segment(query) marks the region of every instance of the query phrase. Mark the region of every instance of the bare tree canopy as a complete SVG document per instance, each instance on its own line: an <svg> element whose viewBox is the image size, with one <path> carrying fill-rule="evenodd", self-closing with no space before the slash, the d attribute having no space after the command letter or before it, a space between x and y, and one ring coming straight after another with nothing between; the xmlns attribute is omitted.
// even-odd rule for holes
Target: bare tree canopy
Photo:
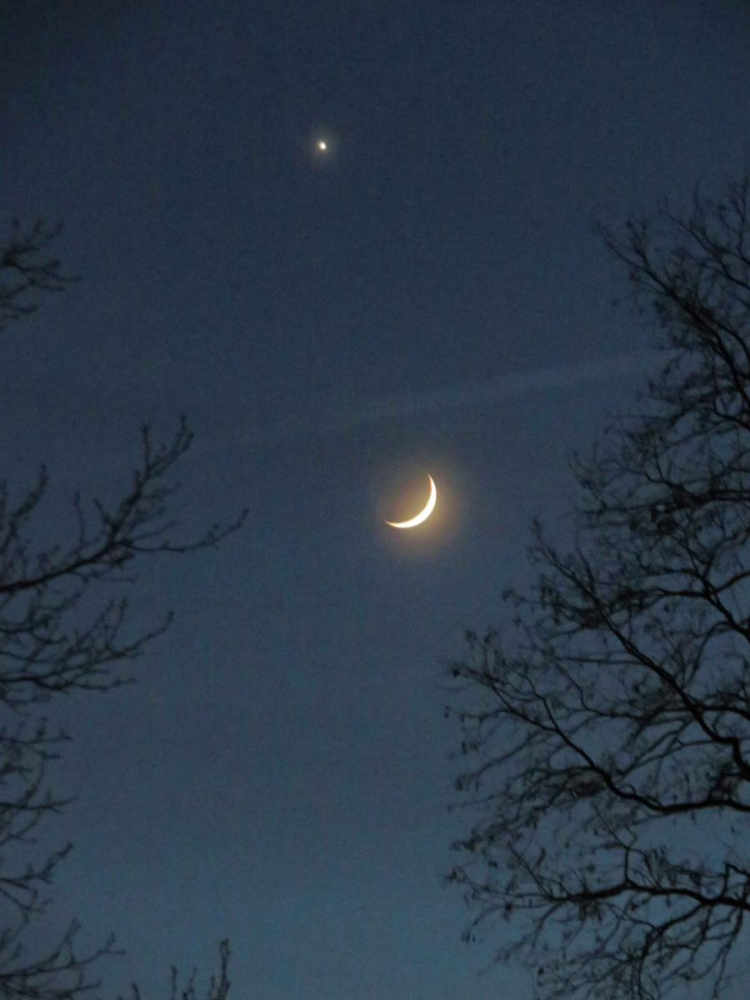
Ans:
<svg viewBox="0 0 750 1000"><path fill-rule="evenodd" d="M39 291L60 291L78 278L62 274L60 261L47 253L49 246L61 232L61 226L46 227L38 220L27 232L23 231L19 220L13 220L10 236L6 244L0 247L0 332L12 321L33 312L38 308L33 296Z"/></svg>
<svg viewBox="0 0 750 1000"><path fill-rule="evenodd" d="M572 460L581 495L570 544L554 545L536 522L532 554L539 580L529 594L506 591L509 627L482 637L467 633L469 653L451 666L458 691L450 709L463 720L466 769L457 782L476 818L471 833L454 846L460 856L450 878L464 887L475 915L466 938L508 920L511 944L496 954L500 962L515 954L532 963L540 998L660 998L694 981L716 998L726 989L750 908L750 597L750 239L747 180L729 186L719 202L695 194L691 209L681 214L665 202L652 221L630 220L619 235L599 226L608 247L626 267L638 302L653 311L667 363L642 396L639 416L616 419L588 458Z"/></svg>
<svg viewBox="0 0 750 1000"><path fill-rule="evenodd" d="M211 977L203 1000L227 1000L231 983L228 978L228 964L230 953L228 941L224 940L220 944L219 948L220 956L220 965L218 975ZM199 995L196 989L196 971L194 970L188 978L184 986L179 986L179 974L177 969L173 967L171 974L171 985L169 1000L199 1000ZM145 1000L137 984L132 984L131 1000Z"/></svg>
<svg viewBox="0 0 750 1000"><path fill-rule="evenodd" d="M109 505L95 499L85 505L78 495L71 501L74 529L69 537L41 546L35 540L35 528L39 526L49 479L43 466L34 487L17 498L6 482L0 482L0 710L0 877L0 996L12 1000L71 1000L96 988L91 969L104 955L115 954L113 937L85 956L75 948L79 926L74 920L46 952L35 947L35 929L49 902L45 894L60 863L72 847L68 843L51 855L39 857L33 846L40 823L67 804L47 787L46 772L67 734L50 731L44 718L37 715L38 706L65 692L112 689L126 681L119 669L142 653L149 641L166 630L170 615L145 631L131 630L126 597L111 598L112 584L134 584L143 558L160 554L181 554L218 544L242 525L245 513L227 526L214 525L197 538L176 537L172 509L176 488L169 483L174 467L190 447L192 435L183 419L171 439L159 444L148 427L142 429L140 459L119 500ZM59 261L40 258L59 229L46 230L38 223L25 238L15 223L9 244L0 248L0 326L31 312L36 306L27 296L37 290L60 290L69 279L60 276ZM206 1000L225 1000L229 987L226 972L229 953L226 943L221 946L219 979L211 982ZM172 1000L196 1000L194 975L178 996L176 973L172 980Z"/></svg>

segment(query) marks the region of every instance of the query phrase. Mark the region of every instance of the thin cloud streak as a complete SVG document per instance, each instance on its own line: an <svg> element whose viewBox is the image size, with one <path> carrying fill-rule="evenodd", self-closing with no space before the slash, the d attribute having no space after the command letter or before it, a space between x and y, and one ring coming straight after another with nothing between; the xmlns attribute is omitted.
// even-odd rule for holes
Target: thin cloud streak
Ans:
<svg viewBox="0 0 750 1000"><path fill-rule="evenodd" d="M311 436L345 434L367 426L424 414L476 405L484 405L509 397L550 389L565 389L646 371L653 371L655 361L662 352L648 351L564 366L541 368L525 372L517 372L498 378L466 383L456 387L383 398L307 424L280 422L250 436L249 443L259 445L298 441Z"/></svg>

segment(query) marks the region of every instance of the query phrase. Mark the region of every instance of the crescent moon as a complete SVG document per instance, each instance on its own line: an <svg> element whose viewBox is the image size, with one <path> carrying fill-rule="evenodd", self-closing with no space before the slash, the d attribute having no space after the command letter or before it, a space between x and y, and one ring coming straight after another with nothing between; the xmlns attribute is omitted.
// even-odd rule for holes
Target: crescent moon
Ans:
<svg viewBox="0 0 750 1000"><path fill-rule="evenodd" d="M430 496L424 508L415 516L407 521L399 522L394 522L386 521L387 524L398 529L406 529L414 527L424 522L432 513L436 504L437 496L436 486L432 477L428 475L430 483Z"/></svg>

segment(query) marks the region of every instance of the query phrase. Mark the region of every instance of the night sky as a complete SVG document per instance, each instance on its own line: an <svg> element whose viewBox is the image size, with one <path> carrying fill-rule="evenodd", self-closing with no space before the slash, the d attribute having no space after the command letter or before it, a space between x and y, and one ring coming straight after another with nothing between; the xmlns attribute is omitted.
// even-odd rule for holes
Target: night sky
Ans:
<svg viewBox="0 0 750 1000"><path fill-rule="evenodd" d="M458 892L443 886L452 838L468 831L469 815L449 813L459 732L442 714L447 659L463 652L463 628L501 624L501 590L531 579L525 556L533 514L556 526L574 494L566 458L592 440L656 368L649 333L625 303L626 277L591 230L595 218L617 227L631 211L650 213L663 195L684 204L697 181L712 195L749 163L748 8L741 2L536 2L532 0L203 0L27 0L0 4L0 218L65 224L55 251L79 281L2 334L0 449L2 473L20 492L46 461L53 485L41 534L64 533L70 494L116 496L128 488L143 421L167 439L184 413L197 439L179 468L176 507L186 535L249 507L249 521L219 550L147 562L132 596L133 626L151 625L173 607L176 622L134 668L138 683L103 696L77 695L49 709L74 737L49 777L76 802L46 826L51 843L76 843L55 884L49 934L77 915L92 945L112 930L127 954L100 967L110 996L136 978L149 995L165 997L170 965L212 971L220 938L230 938L236 1000L532 1000L531 978L525 970L490 967L491 947L466 947L459 938L468 916ZM438 485L438 508L424 527L399 533L382 522L411 516L427 498L428 472Z"/></svg>

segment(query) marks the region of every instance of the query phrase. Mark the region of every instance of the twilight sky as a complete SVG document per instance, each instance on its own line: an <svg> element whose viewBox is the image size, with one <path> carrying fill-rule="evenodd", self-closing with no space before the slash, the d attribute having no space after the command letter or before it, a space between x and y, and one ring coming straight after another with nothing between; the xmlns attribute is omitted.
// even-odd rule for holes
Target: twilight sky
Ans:
<svg viewBox="0 0 750 1000"><path fill-rule="evenodd" d="M249 506L250 520L221 550L147 564L133 598L134 621L146 625L172 606L177 621L137 667L138 684L103 697L74 697L51 712L73 735L52 784L78 800L48 828L53 844L70 837L77 845L54 887L56 927L78 915L92 944L112 929L128 955L101 967L110 996L133 980L163 997L171 964L213 970L218 939L230 937L236 1000L533 1000L530 977L524 969L487 968L492 951L460 944L466 914L459 894L442 886L451 838L465 831L469 816L449 815L458 732L442 715L445 660L462 652L462 627L501 624L500 592L529 579L524 556L532 514L552 524L567 509L568 453L587 444L655 368L648 337L630 310L611 304L625 289L624 276L590 230L594 217L616 226L631 211L651 212L659 197L687 198L698 179L710 193L750 163L750 91L745 81L750 19L740 0L540 2L536 0L156 0L138 4L117 0L0 2L0 218L64 222L56 251L81 281L3 334L0 373L2 475L22 490L45 460L53 480L51 535L71 493L115 495L127 486L142 421L168 437L184 412L197 438L181 467L180 515L188 531ZM426 497L428 471L439 487L437 514L420 532L394 532L382 520L409 516Z"/></svg>

